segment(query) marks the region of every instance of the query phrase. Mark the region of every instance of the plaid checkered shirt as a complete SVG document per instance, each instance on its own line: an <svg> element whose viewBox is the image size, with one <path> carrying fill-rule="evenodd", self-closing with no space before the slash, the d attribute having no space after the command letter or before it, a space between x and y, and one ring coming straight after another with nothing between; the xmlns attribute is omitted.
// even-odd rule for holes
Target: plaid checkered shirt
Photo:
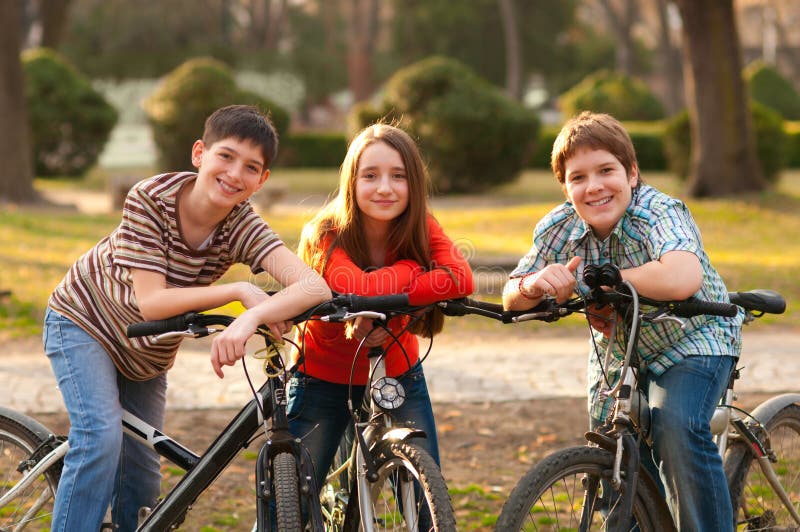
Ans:
<svg viewBox="0 0 800 532"><path fill-rule="evenodd" d="M518 278L554 263L566 264L573 256L583 257L576 273L578 293L585 294L589 288L582 283L583 267L587 264L613 263L621 269L632 268L657 259L668 252L679 250L694 253L700 260L704 274L702 286L695 296L708 301L729 302L726 286L704 251L699 230L685 204L647 185L641 185L634 189L631 203L607 240L598 240L589 227L577 214L571 203L566 202L552 210L534 228L532 248L519 262L509 277ZM701 315L689 319L683 329L674 322L642 323L633 366L660 375L687 356L702 355L738 357L741 349L741 326L743 316L741 312L734 318ZM610 364L604 368L602 364L608 341L599 331L593 331L588 367L589 408L592 418L604 421L614 403L604 393L618 382L624 355L624 341L614 346ZM627 335L628 329L622 324L616 328L619 339Z"/></svg>

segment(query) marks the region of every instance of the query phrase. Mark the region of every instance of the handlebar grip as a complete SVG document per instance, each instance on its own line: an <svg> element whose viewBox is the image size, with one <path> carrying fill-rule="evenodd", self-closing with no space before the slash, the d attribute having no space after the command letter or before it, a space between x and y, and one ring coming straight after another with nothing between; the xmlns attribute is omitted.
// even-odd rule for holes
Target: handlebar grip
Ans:
<svg viewBox="0 0 800 532"><path fill-rule="evenodd" d="M377 296L360 296L352 294L346 294L333 299L340 299L339 303L347 308L350 312L373 311L379 312L382 311L401 310L409 306L409 299L408 294L397 294Z"/></svg>
<svg viewBox="0 0 800 532"><path fill-rule="evenodd" d="M503 305L499 304L480 301L469 298L462 298L443 301L438 306L446 316L463 316L469 314L475 314L474 309L478 309L500 315L504 313Z"/></svg>
<svg viewBox="0 0 800 532"><path fill-rule="evenodd" d="M129 338L153 335L176 331L181 331L187 329L188 325L197 319L198 314L194 312L190 312L183 315L161 320L155 320L136 323L128 325L126 330L126 334Z"/></svg>
<svg viewBox="0 0 800 532"><path fill-rule="evenodd" d="M691 298L683 302L675 303L671 310L672 314L679 317L690 318L699 315L712 315L726 317L735 317L739 311L739 307L735 304L718 302L712 302Z"/></svg>

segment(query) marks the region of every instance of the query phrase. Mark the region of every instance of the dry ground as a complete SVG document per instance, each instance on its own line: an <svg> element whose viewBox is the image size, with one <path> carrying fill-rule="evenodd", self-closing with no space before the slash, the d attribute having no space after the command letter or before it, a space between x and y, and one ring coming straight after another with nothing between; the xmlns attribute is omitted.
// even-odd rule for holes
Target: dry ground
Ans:
<svg viewBox="0 0 800 532"><path fill-rule="evenodd" d="M444 474L451 490L460 530L491 530L504 501L518 479L538 460L549 452L567 446L583 444L582 435L586 426L585 401L582 397L532 400L511 403L461 404L441 403L433 405L438 424ZM242 454L196 503L181 530L193 531L249 531L253 521L253 466L257 445ZM166 430L168 434L198 452L205 448L236 412L229 410L169 411ZM56 431L66 430L65 415L36 416L47 426ZM741 398L742 407L751 408L764 399L764 395L749 395ZM179 479L179 473L164 465L165 487Z"/></svg>

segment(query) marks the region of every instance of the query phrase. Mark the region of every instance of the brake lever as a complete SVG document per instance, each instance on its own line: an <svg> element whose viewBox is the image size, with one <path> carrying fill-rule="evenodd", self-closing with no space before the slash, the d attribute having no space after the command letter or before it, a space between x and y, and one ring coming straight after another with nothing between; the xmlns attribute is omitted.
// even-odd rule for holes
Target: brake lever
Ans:
<svg viewBox="0 0 800 532"><path fill-rule="evenodd" d="M680 318L669 313L669 310L665 309L657 309L642 315L642 321L653 323L658 323L673 322L680 326L683 330L686 326L687 320Z"/></svg>
<svg viewBox="0 0 800 532"><path fill-rule="evenodd" d="M154 343L157 344L164 340L167 340L175 338L199 338L208 336L222 331L223 329L211 327L205 327L193 324L190 324L186 330L182 331L173 331L154 336Z"/></svg>

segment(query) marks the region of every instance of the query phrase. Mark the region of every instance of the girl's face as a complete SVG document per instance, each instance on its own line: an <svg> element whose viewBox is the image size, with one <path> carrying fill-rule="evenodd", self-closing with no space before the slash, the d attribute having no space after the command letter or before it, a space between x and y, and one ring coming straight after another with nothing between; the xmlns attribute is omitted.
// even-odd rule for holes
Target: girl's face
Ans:
<svg viewBox="0 0 800 532"><path fill-rule="evenodd" d="M204 190L213 204L226 208L232 208L238 203L247 199L260 188L269 175L269 170L265 168L264 159L261 150L255 143L234 138L225 138L206 147L202 140L195 141L192 152L193 163L198 169L197 186Z"/></svg>
<svg viewBox="0 0 800 532"><path fill-rule="evenodd" d="M356 174L355 187L356 204L367 220L385 224L400 216L407 208L409 201L408 182L405 167L399 152L384 142L379 141L371 144L363 150L360 157Z"/></svg>
<svg viewBox="0 0 800 532"><path fill-rule="evenodd" d="M603 239L608 237L624 214L631 201L632 191L638 180L638 169L634 166L629 177L624 167L614 155L607 151L600 149L585 148L578 151L565 162L565 176L564 189L568 200L572 203L579 217L589 225L598 238Z"/></svg>

